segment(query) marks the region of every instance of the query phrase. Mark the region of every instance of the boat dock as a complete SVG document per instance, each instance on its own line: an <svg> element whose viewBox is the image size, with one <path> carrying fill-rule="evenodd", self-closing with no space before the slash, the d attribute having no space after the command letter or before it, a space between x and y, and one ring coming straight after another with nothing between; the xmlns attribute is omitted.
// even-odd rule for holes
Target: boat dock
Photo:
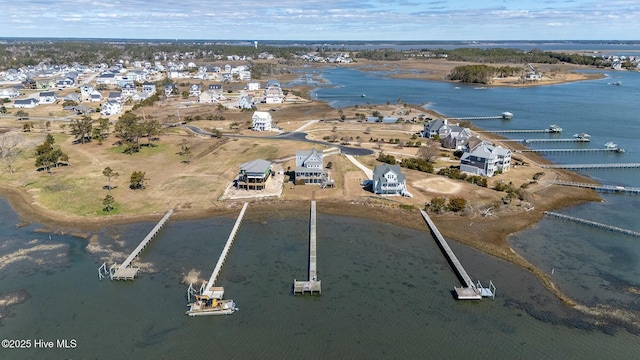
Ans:
<svg viewBox="0 0 640 360"><path fill-rule="evenodd" d="M111 280L133 280L140 268L131 268L130 266L132 262L150 242L164 225L169 218L173 213L173 209L170 209L163 217L126 259L121 265L113 264L108 270L105 262L99 269L99 279L109 276Z"/></svg>
<svg viewBox="0 0 640 360"><path fill-rule="evenodd" d="M574 222L591 226L598 228L607 230L615 232L622 234L636 237L640 237L640 232L625 229L618 227L596 222L584 219L553 212L546 211L543 213L547 216L550 216Z"/></svg>
<svg viewBox="0 0 640 360"><path fill-rule="evenodd" d="M509 112L505 112L500 115L496 116L481 116L461 117L457 117L447 118L447 120L456 120L460 121L475 120L494 120L498 119L503 120L510 120L513 118L513 114Z"/></svg>
<svg viewBox="0 0 640 360"><path fill-rule="evenodd" d="M640 168L640 163L603 163L599 164L542 164L538 165L542 168L555 169L569 169L573 170L588 169L611 169L616 168L620 169L629 168Z"/></svg>
<svg viewBox="0 0 640 360"><path fill-rule="evenodd" d="M577 142L581 143L590 142L590 138L569 138L555 139L550 138L546 139L500 139L499 142L515 142L524 143L545 142Z"/></svg>
<svg viewBox="0 0 640 360"><path fill-rule="evenodd" d="M215 288L214 285L230 250L246 210L248 206L248 202L245 202L235 223L225 245L216 265L208 282L201 290L201 295L205 295L211 298L221 299L224 293L224 289L219 287Z"/></svg>
<svg viewBox="0 0 640 360"><path fill-rule="evenodd" d="M303 294L307 292L313 294L314 292L321 293L321 281L317 279L317 264L316 241L316 202L312 200L311 205L309 233L309 256L308 279L307 281L298 281L294 279L293 288L293 293L301 293Z"/></svg>
<svg viewBox="0 0 640 360"><path fill-rule="evenodd" d="M428 215L425 211L421 209L421 214L428 225L433 235L436 239L441 249L454 269L459 279L466 285L462 287L454 287L454 291L458 300L480 300L484 297L488 297L495 298L495 294L496 288L490 280L488 288L484 288L480 283L474 284L472 280L458 259L455 254Z"/></svg>
<svg viewBox="0 0 640 360"><path fill-rule="evenodd" d="M544 152L549 153L566 153L589 152L618 152L618 153L622 152L620 148L614 147L616 148L605 148L583 149L538 149L516 150L515 153L533 152L540 153Z"/></svg>
<svg viewBox="0 0 640 360"><path fill-rule="evenodd" d="M610 192L627 193L640 194L640 187L629 187L610 185L603 185L587 183L570 182L566 181L556 180L552 180L551 183L557 185L570 186L575 187L588 188L593 189L600 192Z"/></svg>
<svg viewBox="0 0 640 360"><path fill-rule="evenodd" d="M549 129L525 129L521 130L504 130L482 131L475 131L478 133L485 133L504 134L508 134L529 133L558 133L562 131L560 129L560 131Z"/></svg>

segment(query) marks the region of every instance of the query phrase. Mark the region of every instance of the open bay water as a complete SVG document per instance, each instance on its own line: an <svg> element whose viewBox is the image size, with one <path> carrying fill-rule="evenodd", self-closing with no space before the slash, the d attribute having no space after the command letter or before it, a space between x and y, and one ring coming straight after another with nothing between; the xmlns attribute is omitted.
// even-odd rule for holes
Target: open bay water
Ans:
<svg viewBox="0 0 640 360"><path fill-rule="evenodd" d="M611 322L600 324L598 319L562 305L533 275L510 264L451 241L451 245L473 279L497 284L496 301L456 302L449 291L459 283L427 229L419 231L359 218L330 216L322 213L322 202L318 203L318 271L324 287L322 296L293 296L290 291L293 279L307 276L308 242L308 213L287 219L250 206L217 284L225 287L225 296L234 299L241 310L230 316L191 318L187 317L184 276L192 270L200 272L199 280L207 281L235 221L231 216L180 222L170 220L138 260L144 268L135 282L99 281L97 269L109 253L119 253L115 260L121 262L154 225L149 223L112 226L99 231L95 240L40 233L37 224L16 228L19 220L4 201L0 201L0 295L19 294L22 303L0 307L0 337L4 339L76 339L76 349L0 349L2 359L98 358L103 359L135 357L141 359L201 357L241 359L264 358L416 359L433 358L572 358L589 359L637 357L640 337ZM607 79L535 88L509 89L488 89L438 82L388 78L384 72L362 72L352 69L330 68L321 75L339 87L318 89L332 95L367 93L366 98L346 98L332 102L334 106L402 101L425 105L449 116L498 115L505 110L515 113L512 121L491 120L477 123L487 129L538 129L555 123L566 129L561 138L583 131L593 135L593 147L610 140L627 149L625 154L558 155L554 162L636 162L634 154L640 152L637 112L640 73L612 72ZM640 240L559 220L546 218L533 227L511 237L513 249L550 274L563 292L590 308L604 306L636 313L640 278ZM604 202L586 204L560 212L638 231L638 195L603 195ZM584 172L604 183L637 187L638 169ZM20 249L31 249L27 256L12 260ZM607 84L621 80L622 87Z"/></svg>
<svg viewBox="0 0 640 360"><path fill-rule="evenodd" d="M87 251L85 239L53 235L51 240L31 227L21 228L8 237L1 235L3 244L36 238L49 243L65 245L63 260L52 264L44 253L3 267L0 294L20 289L31 296L24 302L4 309L0 337L12 339L74 339L78 346L73 349L2 349L2 359L113 358L165 359L201 357L240 359L326 358L355 359L387 358L394 359L455 358L600 358L614 354L631 359L637 352L637 336L616 328L611 335L596 325L594 320L562 305L531 274L512 265L456 243L450 244L473 277L484 280L493 279L499 287L496 301L462 302L452 300L451 289L459 282L428 231L418 231L364 219L326 215L318 202L318 267L324 290L321 296L295 296L290 293L293 278L306 278L308 249L308 214L288 219L250 206L217 284L225 287L226 297L235 299L240 310L229 316L191 318L183 314L186 309L184 275L192 270L200 271L200 280L207 280L235 220L229 217L168 223L141 255L140 262L152 265L133 282L98 281L97 270L103 253ZM132 249L154 224L145 223L110 227L99 232L94 247L113 250ZM0 201L0 212L8 211L7 202ZM2 227L15 227L8 221Z"/></svg>

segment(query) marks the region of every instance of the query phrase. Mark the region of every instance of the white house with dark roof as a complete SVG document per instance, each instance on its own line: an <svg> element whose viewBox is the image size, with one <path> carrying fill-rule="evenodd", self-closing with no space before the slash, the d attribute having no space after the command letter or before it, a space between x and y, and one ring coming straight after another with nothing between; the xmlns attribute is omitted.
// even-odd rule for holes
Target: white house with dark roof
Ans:
<svg viewBox="0 0 640 360"><path fill-rule="evenodd" d="M122 106L120 102L111 100L104 103L101 108L101 115L106 116L115 115L120 114L122 110Z"/></svg>
<svg viewBox="0 0 640 360"><path fill-rule="evenodd" d="M26 99L18 99L14 100L13 107L16 108L33 108L39 105L39 101L37 99L33 98L30 98Z"/></svg>
<svg viewBox="0 0 640 360"><path fill-rule="evenodd" d="M451 127L448 123L447 119L434 119L425 124L422 131L421 136L425 138L433 138L437 136L442 139L449 135L451 131Z"/></svg>
<svg viewBox="0 0 640 360"><path fill-rule="evenodd" d="M57 101L57 96L55 92L53 91L49 91L45 92L40 92L39 95L39 103L42 104L51 104Z"/></svg>
<svg viewBox="0 0 640 360"><path fill-rule="evenodd" d="M0 98L7 99L11 99L15 98L19 96L19 91L15 88L6 88L4 89L0 89Z"/></svg>
<svg viewBox="0 0 640 360"><path fill-rule="evenodd" d="M236 185L238 189L255 190L264 190L272 172L272 166L271 162L261 159L256 159L240 165L240 172L236 179Z"/></svg>
<svg viewBox="0 0 640 360"><path fill-rule="evenodd" d="M510 170L511 152L510 150L482 141L475 141L475 138L471 138L461 158L460 169L462 171L482 176L491 177L497 172L506 172Z"/></svg>
<svg viewBox="0 0 640 360"><path fill-rule="evenodd" d="M149 92L147 93L155 94L156 92L156 87L154 83L150 82L144 82L142 86L142 92Z"/></svg>
<svg viewBox="0 0 640 360"><path fill-rule="evenodd" d="M255 131L272 131L272 118L270 113L259 111L255 111L252 117L252 129Z"/></svg>
<svg viewBox="0 0 640 360"><path fill-rule="evenodd" d="M190 87L189 92L189 96L192 96L199 97L201 93L201 85L199 84L192 84Z"/></svg>
<svg viewBox="0 0 640 360"><path fill-rule="evenodd" d="M90 101L93 102L101 102L103 98L102 94L99 92L95 90L89 94Z"/></svg>
<svg viewBox="0 0 640 360"><path fill-rule="evenodd" d="M323 161L323 152L315 149L308 150L297 150L296 153L295 184L314 184L321 185L329 180L328 177L328 173L324 170Z"/></svg>
<svg viewBox="0 0 640 360"><path fill-rule="evenodd" d="M384 195L394 195L407 196L411 197L411 195L406 188L406 176L401 171L399 165L381 164L383 165L376 166L373 172L373 180L372 189L375 194Z"/></svg>

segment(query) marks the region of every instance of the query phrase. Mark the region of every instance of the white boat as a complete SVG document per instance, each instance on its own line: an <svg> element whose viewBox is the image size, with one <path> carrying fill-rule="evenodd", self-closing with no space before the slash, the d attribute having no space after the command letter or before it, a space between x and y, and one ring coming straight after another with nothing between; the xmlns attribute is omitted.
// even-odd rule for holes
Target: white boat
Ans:
<svg viewBox="0 0 640 360"><path fill-rule="evenodd" d="M195 297L196 301L187 305L191 308L184 314L191 316L225 315L229 315L238 310L234 301L232 300L223 300L214 298L204 295L196 295Z"/></svg>
<svg viewBox="0 0 640 360"><path fill-rule="evenodd" d="M585 139L589 139L592 137L589 134L585 133L578 133L573 135L574 138Z"/></svg>
<svg viewBox="0 0 640 360"><path fill-rule="evenodd" d="M548 131L552 133L559 133L563 131L563 129L555 124L551 124L549 127Z"/></svg>
<svg viewBox="0 0 640 360"><path fill-rule="evenodd" d="M617 144L616 144L612 142L608 142L603 145L608 149L612 149L617 148Z"/></svg>

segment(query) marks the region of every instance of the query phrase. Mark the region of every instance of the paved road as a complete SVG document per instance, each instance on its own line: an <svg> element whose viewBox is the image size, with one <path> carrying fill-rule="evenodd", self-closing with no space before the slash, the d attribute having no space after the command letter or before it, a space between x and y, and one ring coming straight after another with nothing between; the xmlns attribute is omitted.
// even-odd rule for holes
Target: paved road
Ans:
<svg viewBox="0 0 640 360"><path fill-rule="evenodd" d="M223 136L241 138L255 138L262 139L285 140L289 140L300 141L324 145L331 147L336 147L340 149L343 154L355 156L361 156L374 154L372 150L361 148L357 148L316 140L306 139L307 134L303 132L287 132L272 136L255 136L251 135L229 134L228 133L222 134ZM196 133L211 136L215 136L215 134L210 132L205 131L193 125L183 125L183 127L187 128Z"/></svg>

